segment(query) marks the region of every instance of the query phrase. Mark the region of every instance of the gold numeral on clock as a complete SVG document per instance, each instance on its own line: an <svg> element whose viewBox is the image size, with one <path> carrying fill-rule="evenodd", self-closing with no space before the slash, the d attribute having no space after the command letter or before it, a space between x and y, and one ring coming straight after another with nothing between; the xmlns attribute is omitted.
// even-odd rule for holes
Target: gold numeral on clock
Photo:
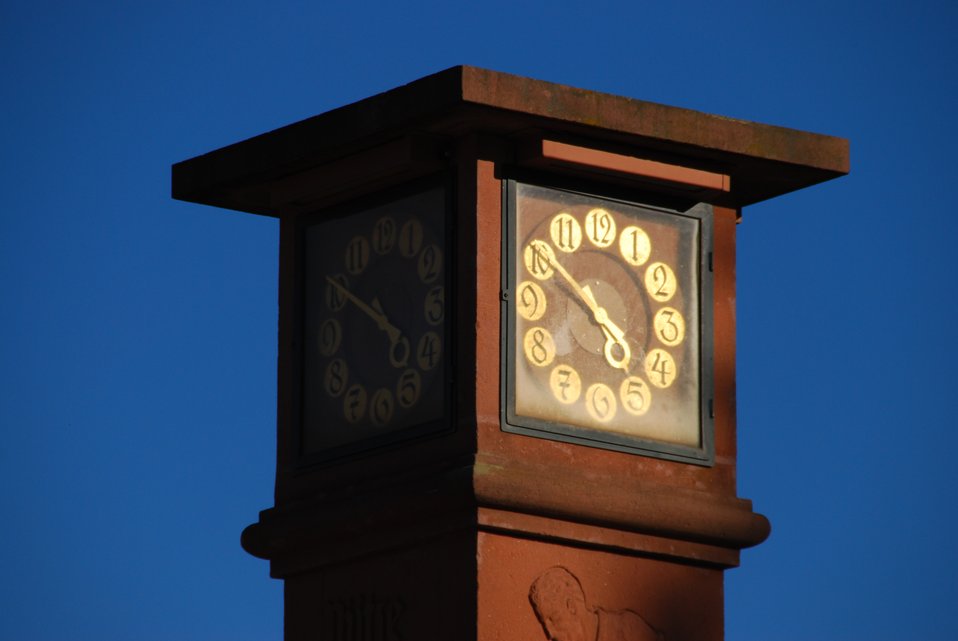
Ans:
<svg viewBox="0 0 958 641"><path fill-rule="evenodd" d="M421 223L416 219L412 219L405 222L400 231L398 240L400 253L404 258L411 258L418 254L423 240L423 229Z"/></svg>
<svg viewBox="0 0 958 641"><path fill-rule="evenodd" d="M651 252L651 242L645 231L639 227L635 226L627 226L622 232L620 236L619 245L620 252L623 258L630 264L634 266L642 266L648 259Z"/></svg>
<svg viewBox="0 0 958 641"><path fill-rule="evenodd" d="M653 322L656 337L662 342L669 346L675 346L680 344L684 340L685 334L685 326L684 319L679 311L670 307L664 307L655 314Z"/></svg>
<svg viewBox="0 0 958 641"><path fill-rule="evenodd" d="M678 373L676 363L669 353L665 350L656 348L649 351L645 360L645 371L650 383L656 387L662 388L666 388L672 385Z"/></svg>
<svg viewBox="0 0 958 641"><path fill-rule="evenodd" d="M616 235L616 225L614 219L610 213L603 209L597 208L588 212L585 221L586 233L591 242L598 247L608 247L614 242Z"/></svg>
<svg viewBox="0 0 958 641"><path fill-rule="evenodd" d="M340 346L342 335L340 324L337 320L331 318L325 320L319 327L318 335L319 349L321 354L325 356L330 356L336 352Z"/></svg>
<svg viewBox="0 0 958 641"><path fill-rule="evenodd" d="M518 312L522 318L531 321L537 320L545 314L547 306L547 301L546 296L543 290L536 282L526 280L520 283L517 289L517 298L518 302L517 307Z"/></svg>
<svg viewBox="0 0 958 641"><path fill-rule="evenodd" d="M442 351L442 346L440 336L435 332L428 332L421 337L416 350L417 363L420 369L425 371L430 370L436 366L440 360Z"/></svg>
<svg viewBox="0 0 958 641"><path fill-rule="evenodd" d="M553 249L546 242L539 240L534 240L524 249L523 256L524 263L529 273L539 280L545 280L549 278L553 275L553 269L552 265L555 261L555 255Z"/></svg>
<svg viewBox="0 0 958 641"><path fill-rule="evenodd" d="M602 422L608 422L615 416L617 409L616 397L610 388L604 384L600 383L595 383L588 388L586 392L585 399L586 408L591 417L596 420Z"/></svg>
<svg viewBox="0 0 958 641"><path fill-rule="evenodd" d="M389 423L392 418L394 409L394 400L391 391L385 388L379 388L373 395L370 402L369 412L372 423L377 426L384 426Z"/></svg>
<svg viewBox="0 0 958 641"><path fill-rule="evenodd" d="M646 269L644 281L647 291L652 298L659 302L666 302L672 298L676 291L677 287L677 283L675 275L672 269L666 264L662 262L654 262Z"/></svg>
<svg viewBox="0 0 958 641"><path fill-rule="evenodd" d="M346 248L345 257L345 265L348 272L352 274L357 275L363 272L368 264L370 250L369 243L364 236L355 236L349 243Z"/></svg>
<svg viewBox="0 0 958 641"><path fill-rule="evenodd" d="M579 222L574 217L567 213L563 212L555 216L550 223L550 235L555 246L560 250L568 253L576 251L580 246L582 238L582 232Z"/></svg>
<svg viewBox="0 0 958 641"><path fill-rule="evenodd" d="M351 423L357 423L364 417L367 405L367 394L365 388L359 384L353 384L346 392L344 396L343 408L345 419Z"/></svg>
<svg viewBox="0 0 958 641"><path fill-rule="evenodd" d="M338 311L345 306L347 299L343 291L348 289L348 280L343 274L338 274L329 278L340 285L340 288L327 281L325 292L325 298L327 306L331 311Z"/></svg>
<svg viewBox="0 0 958 641"><path fill-rule="evenodd" d="M402 374L397 382L396 395L400 406L407 409L416 404L419 399L421 392L421 378L418 371L414 369L407 369Z"/></svg>
<svg viewBox="0 0 958 641"><path fill-rule="evenodd" d="M331 361L326 367L323 380L323 387L327 394L332 397L337 397L342 394L346 387L349 377L349 373L347 363L342 359L338 358Z"/></svg>
<svg viewBox="0 0 958 641"><path fill-rule="evenodd" d="M374 251L381 255L389 253L395 244L397 236L397 230L395 221L389 216L378 219L373 228L372 237L372 246Z"/></svg>
<svg viewBox="0 0 958 641"><path fill-rule="evenodd" d="M565 404L571 404L575 402L579 399L581 392L581 379L575 369L566 365L558 365L551 371L549 381L550 387L556 399Z"/></svg>
<svg viewBox="0 0 958 641"><path fill-rule="evenodd" d="M441 285L431 288L427 293L424 304L424 315L427 322L431 325L437 325L441 323L444 317L444 289Z"/></svg>
<svg viewBox="0 0 958 641"><path fill-rule="evenodd" d="M526 357L534 366L543 367L550 365L554 361L556 350L554 341L549 331L544 328L538 327L532 327L526 332L523 342L523 346Z"/></svg>
<svg viewBox="0 0 958 641"><path fill-rule="evenodd" d="M438 246L433 244L426 247L420 255L418 263L418 271L420 279L425 283L429 283L435 280L439 276L442 271L442 251Z"/></svg>
<svg viewBox="0 0 958 641"><path fill-rule="evenodd" d="M651 392L644 380L636 376L630 376L624 379L620 387L619 394L624 408L631 414L639 417L648 411L651 404Z"/></svg>

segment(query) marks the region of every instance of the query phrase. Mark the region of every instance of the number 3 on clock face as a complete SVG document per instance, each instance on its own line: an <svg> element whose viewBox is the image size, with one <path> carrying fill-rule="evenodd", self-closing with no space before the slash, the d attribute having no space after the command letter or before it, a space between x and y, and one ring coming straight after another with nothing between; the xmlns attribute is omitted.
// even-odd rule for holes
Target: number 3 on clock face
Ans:
<svg viewBox="0 0 958 641"><path fill-rule="evenodd" d="M505 336L503 351L503 429L518 433L708 465L712 459L712 418L707 410L711 397L711 277L707 258L711 248L711 207L699 205L679 210L634 203L507 180L504 192L506 223L503 265Z"/></svg>

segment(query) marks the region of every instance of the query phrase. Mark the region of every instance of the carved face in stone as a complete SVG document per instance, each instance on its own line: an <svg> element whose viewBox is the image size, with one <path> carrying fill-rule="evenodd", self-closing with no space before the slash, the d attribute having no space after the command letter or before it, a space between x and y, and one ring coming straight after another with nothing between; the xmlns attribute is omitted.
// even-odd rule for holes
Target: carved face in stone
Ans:
<svg viewBox="0 0 958 641"><path fill-rule="evenodd" d="M550 641L594 641L596 632L595 625L595 614L587 607L583 590L576 577L564 568L556 567L549 569L537 578L530 590L530 600L534 610Z"/></svg>

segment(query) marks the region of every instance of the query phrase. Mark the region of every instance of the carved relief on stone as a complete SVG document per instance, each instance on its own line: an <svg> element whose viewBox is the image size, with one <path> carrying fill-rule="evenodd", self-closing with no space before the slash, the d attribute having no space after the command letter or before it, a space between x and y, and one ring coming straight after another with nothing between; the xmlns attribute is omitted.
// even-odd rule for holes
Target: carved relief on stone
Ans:
<svg viewBox="0 0 958 641"><path fill-rule="evenodd" d="M541 573L531 584L529 598L532 607L549 641L665 641L664 635L655 629L639 614L631 610L609 610L587 603L585 592L578 578L569 570L560 566L554 566Z"/></svg>

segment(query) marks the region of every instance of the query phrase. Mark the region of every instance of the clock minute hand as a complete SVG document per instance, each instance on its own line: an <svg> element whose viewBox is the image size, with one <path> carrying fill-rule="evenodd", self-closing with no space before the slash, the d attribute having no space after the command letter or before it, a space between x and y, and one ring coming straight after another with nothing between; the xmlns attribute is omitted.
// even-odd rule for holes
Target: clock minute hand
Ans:
<svg viewBox="0 0 958 641"><path fill-rule="evenodd" d="M395 344L401 340L402 334L400 330L390 323L384 313L375 309L354 295L340 283L326 275L326 280L343 294L346 298L352 302L375 322L380 329L386 332L391 343Z"/></svg>
<svg viewBox="0 0 958 641"><path fill-rule="evenodd" d="M374 299L372 306L366 303L354 295L340 283L327 275L326 279L348 299L373 320L380 329L386 332L390 342L389 353L390 364L397 368L406 366L410 352L409 340L403 336L401 331L389 322L378 301Z"/></svg>
<svg viewBox="0 0 958 641"><path fill-rule="evenodd" d="M542 251L541 253L549 263L566 281L580 299L585 303L592 313L595 320L605 334L604 356L609 364L614 367L628 372L628 365L631 359L631 352L623 331L609 318L606 310L598 304L588 285L583 288L560 263L556 260L551 251ZM621 357L617 358L612 351L617 344L621 353Z"/></svg>

